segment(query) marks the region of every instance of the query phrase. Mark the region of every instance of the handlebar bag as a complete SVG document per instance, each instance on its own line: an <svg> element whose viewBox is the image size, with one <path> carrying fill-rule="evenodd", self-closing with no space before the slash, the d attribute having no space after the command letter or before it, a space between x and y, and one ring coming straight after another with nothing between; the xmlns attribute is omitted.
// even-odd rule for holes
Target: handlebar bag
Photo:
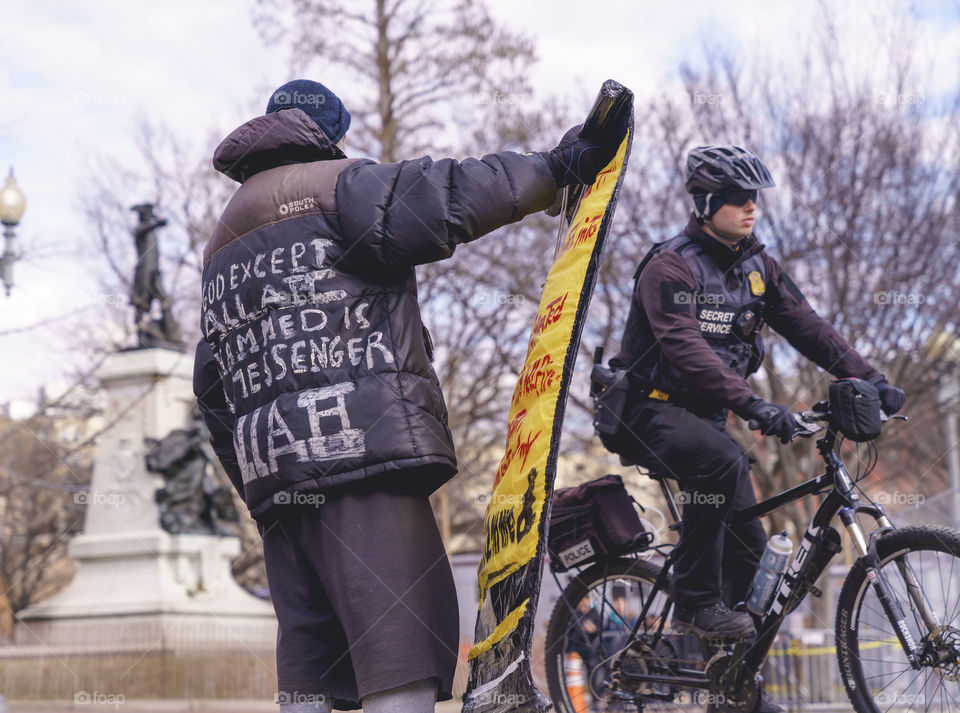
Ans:
<svg viewBox="0 0 960 713"><path fill-rule="evenodd" d="M623 555L644 549L651 543L653 535L644 529L633 503L619 475L611 474L576 486L558 489L554 492L547 540L551 566L554 572L564 572L575 566L582 566L609 556Z"/></svg>
<svg viewBox="0 0 960 713"><path fill-rule="evenodd" d="M870 441L880 435L882 426L880 418L881 404L877 388L867 381L855 378L846 378L832 382L829 388L829 397L830 407L839 432L849 439L858 442Z"/></svg>

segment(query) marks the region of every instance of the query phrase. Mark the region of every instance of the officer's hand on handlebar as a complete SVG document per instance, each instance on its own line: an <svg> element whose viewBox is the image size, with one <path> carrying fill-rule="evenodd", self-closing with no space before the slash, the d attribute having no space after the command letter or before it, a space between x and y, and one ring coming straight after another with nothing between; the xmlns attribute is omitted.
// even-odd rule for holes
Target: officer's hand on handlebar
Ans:
<svg viewBox="0 0 960 713"><path fill-rule="evenodd" d="M789 443L794 435L799 429L794 416L787 407L777 404L773 404L765 401L758 396L754 396L743 411L749 422L751 428L758 427L763 435L774 435L780 438L782 444Z"/></svg>
<svg viewBox="0 0 960 713"><path fill-rule="evenodd" d="M889 384L884 376L881 375L870 380L870 381L878 390L882 409L887 415L892 415L899 411L904 405L906 400L906 396L904 391Z"/></svg>

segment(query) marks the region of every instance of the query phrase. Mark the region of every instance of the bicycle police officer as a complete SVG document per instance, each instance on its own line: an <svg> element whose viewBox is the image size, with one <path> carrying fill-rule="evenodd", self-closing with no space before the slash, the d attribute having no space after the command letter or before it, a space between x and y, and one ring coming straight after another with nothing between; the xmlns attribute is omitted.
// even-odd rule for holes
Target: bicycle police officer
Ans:
<svg viewBox="0 0 960 713"><path fill-rule="evenodd" d="M747 454L724 430L728 412L759 422L763 435L776 435L786 444L797 429L789 408L762 400L744 380L758 369L763 357L761 327L766 321L797 350L836 377L865 378L877 386L885 412L892 414L904 406L905 394L893 386L814 311L792 279L753 235L758 191L775 185L770 173L754 152L735 146L707 146L694 148L688 155L685 185L693 200L693 214L681 234L655 246L640 263L620 351L610 365L628 371L631 392L622 419L629 436L621 453L679 481L684 497L681 535L675 556L671 593L675 603L674 629L710 639L748 636L754 632L750 615L731 608L744 599L767 538L758 519L736 527L725 523L730 513L755 504ZM765 703L761 711L775 711L781 708Z"/></svg>

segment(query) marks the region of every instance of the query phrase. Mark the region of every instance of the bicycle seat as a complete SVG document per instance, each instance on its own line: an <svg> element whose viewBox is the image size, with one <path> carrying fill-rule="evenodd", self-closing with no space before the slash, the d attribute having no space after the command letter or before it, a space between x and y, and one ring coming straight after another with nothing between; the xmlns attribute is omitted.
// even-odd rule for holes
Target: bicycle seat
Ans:
<svg viewBox="0 0 960 713"><path fill-rule="evenodd" d="M622 466L637 466L645 469L645 475L656 481L662 481L675 477L669 474L660 472L652 468L634 457L620 454L619 457L620 462Z"/></svg>
<svg viewBox="0 0 960 713"><path fill-rule="evenodd" d="M671 474L664 473L656 471L649 469L647 469L646 475L650 478L656 481L663 481L675 479Z"/></svg>

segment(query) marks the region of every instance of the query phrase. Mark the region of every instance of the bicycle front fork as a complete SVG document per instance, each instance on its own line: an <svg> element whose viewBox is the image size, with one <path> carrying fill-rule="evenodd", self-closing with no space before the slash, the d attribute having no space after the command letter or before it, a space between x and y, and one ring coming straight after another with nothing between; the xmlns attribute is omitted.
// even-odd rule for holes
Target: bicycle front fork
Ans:
<svg viewBox="0 0 960 713"><path fill-rule="evenodd" d="M889 585L881 569L876 546L876 533L872 534L868 543L856 519L856 511L852 508L842 508L839 514L866 569L866 575L886 615L892 626L912 668L919 669L922 665L922 654L908 626L905 614L899 600ZM905 584L906 590L930 633L940 626L939 622L923 593L913 568L904 556L900 556L895 561ZM882 511L874 516L881 531L894 529L893 524Z"/></svg>

